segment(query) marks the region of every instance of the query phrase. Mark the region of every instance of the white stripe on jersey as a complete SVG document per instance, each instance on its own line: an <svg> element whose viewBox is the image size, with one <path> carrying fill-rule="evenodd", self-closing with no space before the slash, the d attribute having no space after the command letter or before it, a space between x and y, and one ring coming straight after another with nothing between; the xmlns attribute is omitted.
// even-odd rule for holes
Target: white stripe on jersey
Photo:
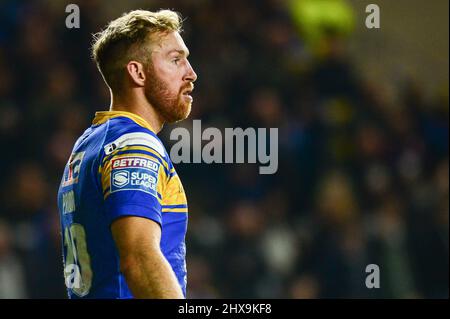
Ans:
<svg viewBox="0 0 450 319"><path fill-rule="evenodd" d="M135 133L130 133L124 134L112 142L104 146L105 154L107 155L111 154L114 150L119 149L126 146L137 145L144 145L153 149L157 151L163 158L165 154L164 147L160 141L153 136L147 133L139 132Z"/></svg>

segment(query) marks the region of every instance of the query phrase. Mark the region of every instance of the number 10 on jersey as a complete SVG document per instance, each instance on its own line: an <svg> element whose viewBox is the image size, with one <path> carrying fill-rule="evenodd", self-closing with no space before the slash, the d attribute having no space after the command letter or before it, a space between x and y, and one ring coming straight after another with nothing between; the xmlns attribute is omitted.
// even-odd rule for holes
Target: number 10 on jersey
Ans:
<svg viewBox="0 0 450 319"><path fill-rule="evenodd" d="M64 271L66 287L70 289L78 296L82 297L88 294L91 287L92 279L92 271L90 263L90 257L87 249L86 240L86 234L83 226L75 223L69 226L71 227L66 227L64 231L64 244L66 249Z"/></svg>

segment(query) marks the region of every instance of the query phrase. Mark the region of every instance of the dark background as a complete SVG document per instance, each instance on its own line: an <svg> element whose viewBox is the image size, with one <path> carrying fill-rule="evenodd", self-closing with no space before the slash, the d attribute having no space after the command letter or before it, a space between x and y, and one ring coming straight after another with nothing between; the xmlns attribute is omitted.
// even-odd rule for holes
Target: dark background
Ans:
<svg viewBox="0 0 450 319"><path fill-rule="evenodd" d="M275 175L259 175L256 164L176 164L188 197L190 216L187 238L188 298L448 298L449 225L448 132L448 1L378 1L381 11L381 29L367 29L364 24L367 1L312 0L216 1L23 1L1 0L0 8L0 298L66 298L61 251L61 239L56 202L56 195L63 169L75 140L90 124L95 112L109 108L109 94L90 58L91 35L124 12L139 8L154 10L168 8L181 12L185 20L183 37L191 52L190 60L198 75L191 118L181 123L166 126L160 135L168 150L173 142L168 139L171 129L180 125L190 129L193 119L202 119L202 127L277 127L279 131L279 169ZM381 288L369 290L365 287L366 264L378 264L381 272ZM81 13L81 29L67 29L65 8L68 3L78 3Z"/></svg>

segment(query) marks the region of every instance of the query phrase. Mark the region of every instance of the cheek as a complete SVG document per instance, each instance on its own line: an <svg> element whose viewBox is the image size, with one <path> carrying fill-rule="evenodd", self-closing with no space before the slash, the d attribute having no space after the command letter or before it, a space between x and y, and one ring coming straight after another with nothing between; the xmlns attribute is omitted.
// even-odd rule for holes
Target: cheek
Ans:
<svg viewBox="0 0 450 319"><path fill-rule="evenodd" d="M155 67L156 75L157 73L158 78L170 92L174 93L178 93L180 86L179 80L177 76L177 73L175 69L171 68L171 66L162 66L160 67Z"/></svg>

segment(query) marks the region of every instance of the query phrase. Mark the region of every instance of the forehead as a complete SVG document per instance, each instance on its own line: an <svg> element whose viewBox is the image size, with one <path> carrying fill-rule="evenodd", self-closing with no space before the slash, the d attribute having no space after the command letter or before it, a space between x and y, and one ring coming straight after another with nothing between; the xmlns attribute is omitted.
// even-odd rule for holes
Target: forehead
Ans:
<svg viewBox="0 0 450 319"><path fill-rule="evenodd" d="M189 51L183 40L181 36L178 32L171 32L169 33L160 35L158 43L156 44L154 49L153 52L158 52L162 54L168 54L172 52L184 52L187 56L189 53Z"/></svg>

